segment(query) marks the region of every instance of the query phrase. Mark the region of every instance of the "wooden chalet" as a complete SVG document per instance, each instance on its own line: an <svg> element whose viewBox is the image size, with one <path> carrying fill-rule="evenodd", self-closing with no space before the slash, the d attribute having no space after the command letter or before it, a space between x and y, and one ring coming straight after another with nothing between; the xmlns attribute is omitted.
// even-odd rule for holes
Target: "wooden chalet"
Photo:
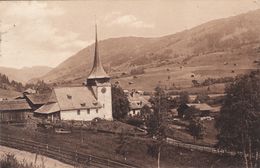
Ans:
<svg viewBox="0 0 260 168"><path fill-rule="evenodd" d="M25 94L24 97L32 108L34 112L37 108L38 109L42 106L47 103L51 94L52 93L41 94L35 93L37 94Z"/></svg>
<svg viewBox="0 0 260 168"><path fill-rule="evenodd" d="M32 109L26 100L22 99L17 99L19 100L6 100L0 101L0 121L1 123L12 122L24 122L33 115L33 111Z"/></svg>

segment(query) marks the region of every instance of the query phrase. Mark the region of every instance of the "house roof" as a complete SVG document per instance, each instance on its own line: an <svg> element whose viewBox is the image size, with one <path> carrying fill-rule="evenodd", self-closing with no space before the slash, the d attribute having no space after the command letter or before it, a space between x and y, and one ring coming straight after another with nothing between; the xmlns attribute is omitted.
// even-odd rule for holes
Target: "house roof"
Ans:
<svg viewBox="0 0 260 168"><path fill-rule="evenodd" d="M34 90L30 88L26 89L23 93L36 93L36 90Z"/></svg>
<svg viewBox="0 0 260 168"><path fill-rule="evenodd" d="M150 107L151 107L151 105L147 98L147 97L136 95L132 96L128 96L128 99L130 103L130 109L140 109L144 106L146 105Z"/></svg>
<svg viewBox="0 0 260 168"><path fill-rule="evenodd" d="M56 98L58 104L60 108L60 110L81 109L94 108L99 108L102 106L101 105L97 100L93 92L91 87L82 86L80 87L71 87L55 88L54 91Z"/></svg>
<svg viewBox="0 0 260 168"><path fill-rule="evenodd" d="M44 105L35 111L35 113L46 114L48 114L60 111L60 109L58 103L48 103Z"/></svg>
<svg viewBox="0 0 260 168"><path fill-rule="evenodd" d="M15 100L8 100L0 101L0 111L4 111L19 110L31 110L31 108L28 103L25 99L19 99Z"/></svg>
<svg viewBox="0 0 260 168"><path fill-rule="evenodd" d="M49 93L45 94L33 94L25 95L25 98L26 96L29 100L31 102L35 105L39 105L47 103L51 94Z"/></svg>
<svg viewBox="0 0 260 168"><path fill-rule="evenodd" d="M192 106L196 108L197 109L201 110L202 111L215 111L216 109L212 107L205 103L200 103L202 104L186 104L190 107L192 107Z"/></svg>

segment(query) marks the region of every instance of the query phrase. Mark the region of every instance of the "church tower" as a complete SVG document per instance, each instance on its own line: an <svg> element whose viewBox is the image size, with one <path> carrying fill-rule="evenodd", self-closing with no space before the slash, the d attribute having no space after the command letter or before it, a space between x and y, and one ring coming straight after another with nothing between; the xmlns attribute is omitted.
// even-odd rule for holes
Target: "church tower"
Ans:
<svg viewBox="0 0 260 168"><path fill-rule="evenodd" d="M96 97L98 102L100 103L102 107L98 110L99 116L102 116L102 118L107 120L111 120L113 119L112 114L112 100L110 76L106 73L102 65L99 55L98 43L97 34L97 25L95 25L95 43L94 60L92 69L88 77L86 82L88 87L92 87L94 93Z"/></svg>

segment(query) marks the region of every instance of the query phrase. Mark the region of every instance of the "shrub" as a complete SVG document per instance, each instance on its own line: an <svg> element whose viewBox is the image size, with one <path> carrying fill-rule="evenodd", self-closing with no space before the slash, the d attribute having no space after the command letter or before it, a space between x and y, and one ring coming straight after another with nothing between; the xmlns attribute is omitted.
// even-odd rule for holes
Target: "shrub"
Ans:
<svg viewBox="0 0 260 168"><path fill-rule="evenodd" d="M31 163L29 164L25 162L19 162L15 157L15 155L11 154L5 154L5 155L1 157L0 162L0 167L3 168L37 168L31 164L33 163Z"/></svg>

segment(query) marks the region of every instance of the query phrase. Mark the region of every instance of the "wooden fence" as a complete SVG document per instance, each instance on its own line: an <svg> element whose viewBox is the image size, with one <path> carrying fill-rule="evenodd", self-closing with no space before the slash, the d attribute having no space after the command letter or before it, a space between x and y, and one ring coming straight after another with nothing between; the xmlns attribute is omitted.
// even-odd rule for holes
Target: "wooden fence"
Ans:
<svg viewBox="0 0 260 168"><path fill-rule="evenodd" d="M76 166L80 165L85 167L110 168L137 168L137 166L127 164L96 156L76 151L70 151L68 150L64 147L59 147L46 144L22 139L18 139L14 137L1 135L0 138L0 145L6 146L14 148L31 152L49 157L63 162L72 165Z"/></svg>

